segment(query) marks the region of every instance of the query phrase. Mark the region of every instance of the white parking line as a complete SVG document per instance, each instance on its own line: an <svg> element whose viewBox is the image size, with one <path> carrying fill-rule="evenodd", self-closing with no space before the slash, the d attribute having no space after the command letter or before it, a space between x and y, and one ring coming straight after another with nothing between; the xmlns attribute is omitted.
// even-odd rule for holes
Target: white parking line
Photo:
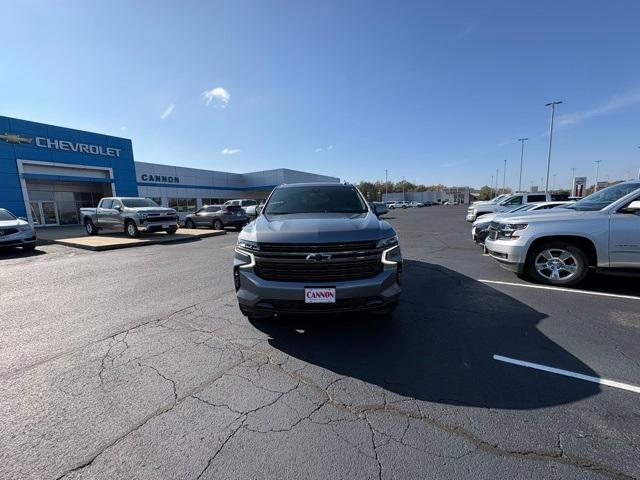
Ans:
<svg viewBox="0 0 640 480"><path fill-rule="evenodd" d="M581 294L606 297L627 299L636 300L640 300L640 297L636 296L598 292L558 287L538 285L534 285L511 282L497 281L482 279L477 280L482 283L504 285L538 289L559 291L563 292Z"/></svg>
<svg viewBox="0 0 640 480"><path fill-rule="evenodd" d="M543 365L515 359L499 355L494 354L493 357L494 360L500 361L516 365L544 371L595 383L612 387L629 391L636 393L640 393L640 386L637 386L620 382L582 374Z"/></svg>

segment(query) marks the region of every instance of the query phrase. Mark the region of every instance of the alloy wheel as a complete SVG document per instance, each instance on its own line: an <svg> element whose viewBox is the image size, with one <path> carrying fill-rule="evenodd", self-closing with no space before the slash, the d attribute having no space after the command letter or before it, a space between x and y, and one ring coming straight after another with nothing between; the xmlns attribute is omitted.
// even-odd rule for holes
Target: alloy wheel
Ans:
<svg viewBox="0 0 640 480"><path fill-rule="evenodd" d="M566 250L558 248L552 248L544 250L538 254L534 262L534 266L538 274L548 280L554 281L561 280L566 281L574 277L578 271L578 260L572 253Z"/></svg>

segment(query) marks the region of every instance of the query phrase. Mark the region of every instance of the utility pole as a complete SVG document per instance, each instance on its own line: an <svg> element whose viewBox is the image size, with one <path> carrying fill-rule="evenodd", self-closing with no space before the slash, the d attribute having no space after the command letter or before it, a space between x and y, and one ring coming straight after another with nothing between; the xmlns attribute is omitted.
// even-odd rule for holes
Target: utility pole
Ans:
<svg viewBox="0 0 640 480"><path fill-rule="evenodd" d="M517 140L521 142L521 152L520 167L519 182L518 191L522 191L522 176L523 166L524 146L524 142L528 140L528 138L521 138Z"/></svg>
<svg viewBox="0 0 640 480"><path fill-rule="evenodd" d="M496 196L498 195L494 195L493 191L494 179L493 175L491 175L491 182L490 186L491 196L492 198Z"/></svg>
<svg viewBox="0 0 640 480"><path fill-rule="evenodd" d="M555 106L564 103L561 101L555 101L545 104L545 106L551 106L551 117L549 139L548 155L546 176L545 191L546 192L548 191L549 181L550 168L551 154L552 142L554 121L555 111Z"/></svg>
<svg viewBox="0 0 640 480"><path fill-rule="evenodd" d="M503 193L507 192L506 191L506 167L507 161L505 158L504 162L503 175Z"/></svg>
<svg viewBox="0 0 640 480"><path fill-rule="evenodd" d="M402 189L403 197L403 201L405 201L405 176L403 176L402 179Z"/></svg>
<svg viewBox="0 0 640 480"><path fill-rule="evenodd" d="M596 175L595 179L594 192L597 192L598 190L599 169L600 163L603 161L601 160L597 160L596 162L595 160L596 166Z"/></svg>
<svg viewBox="0 0 640 480"><path fill-rule="evenodd" d="M385 195L389 194L388 193L388 169L385 169Z"/></svg>
<svg viewBox="0 0 640 480"><path fill-rule="evenodd" d="M571 194L572 197L576 196L575 187L575 173L576 169L574 166L572 169L571 167L572 173Z"/></svg>

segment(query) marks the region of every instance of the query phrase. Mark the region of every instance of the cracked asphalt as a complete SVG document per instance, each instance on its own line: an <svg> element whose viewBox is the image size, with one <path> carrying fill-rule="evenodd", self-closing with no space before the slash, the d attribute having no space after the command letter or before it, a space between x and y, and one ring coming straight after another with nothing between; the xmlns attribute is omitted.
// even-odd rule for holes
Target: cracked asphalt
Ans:
<svg viewBox="0 0 640 480"><path fill-rule="evenodd" d="M237 309L230 270L236 234L185 243L97 253L43 245L32 255L0 251L0 479L228 479L266 478L297 479L488 478L541 479L640 478L640 395L630 392L494 361L497 354L640 385L640 287L637 280L593 276L582 289L639 298L619 298L521 287L525 282L503 270L473 246L462 207L433 207L388 214L399 233L406 262L402 303L391 320L354 316L248 322ZM516 285L499 285L480 280L511 282Z"/></svg>

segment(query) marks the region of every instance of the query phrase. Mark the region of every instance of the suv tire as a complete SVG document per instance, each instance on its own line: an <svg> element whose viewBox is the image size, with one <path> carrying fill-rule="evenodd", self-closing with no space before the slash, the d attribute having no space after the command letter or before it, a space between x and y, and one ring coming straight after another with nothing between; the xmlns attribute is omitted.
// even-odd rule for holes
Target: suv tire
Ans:
<svg viewBox="0 0 640 480"><path fill-rule="evenodd" d="M535 281L544 284L558 286L573 286L584 280L589 270L588 258L581 248L571 243L559 241L550 241L535 246L529 253L525 267L526 274Z"/></svg>
<svg viewBox="0 0 640 480"><path fill-rule="evenodd" d="M125 223L125 231L130 238L138 238L140 235L140 233L135 222L132 220L127 220Z"/></svg>
<svg viewBox="0 0 640 480"><path fill-rule="evenodd" d="M222 230L224 227L223 223L218 219L217 219L213 221L212 227L216 230Z"/></svg>
<svg viewBox="0 0 640 480"><path fill-rule="evenodd" d="M169 234L175 234L177 232L178 228L176 227L172 228L170 228L165 230L166 233Z"/></svg>
<svg viewBox="0 0 640 480"><path fill-rule="evenodd" d="M187 219L185 223L185 228L189 229L193 229L197 228L193 221L191 219Z"/></svg>

